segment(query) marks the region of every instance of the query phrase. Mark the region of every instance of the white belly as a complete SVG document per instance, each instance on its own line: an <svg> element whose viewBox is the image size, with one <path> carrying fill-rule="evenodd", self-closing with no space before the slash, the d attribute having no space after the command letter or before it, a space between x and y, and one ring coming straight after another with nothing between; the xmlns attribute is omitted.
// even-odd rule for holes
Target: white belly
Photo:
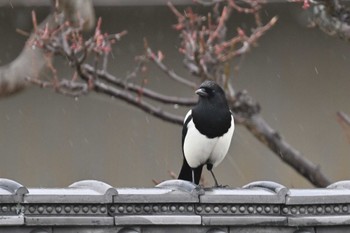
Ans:
<svg viewBox="0 0 350 233"><path fill-rule="evenodd" d="M232 116L231 126L227 133L221 137L215 138L210 139L203 135L196 129L192 120L188 124L188 128L186 136L184 142L184 155L190 167L195 168L203 164L211 163L215 168L223 160L227 153L230 146L231 139L234 131L234 121Z"/></svg>

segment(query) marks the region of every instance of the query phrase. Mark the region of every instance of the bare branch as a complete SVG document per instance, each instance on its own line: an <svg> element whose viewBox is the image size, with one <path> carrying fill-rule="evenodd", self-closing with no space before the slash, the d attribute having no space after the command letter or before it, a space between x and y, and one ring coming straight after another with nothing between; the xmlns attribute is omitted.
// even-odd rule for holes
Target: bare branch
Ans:
<svg viewBox="0 0 350 233"><path fill-rule="evenodd" d="M237 0L228 0L229 4L229 6L236 10L237 11L241 13L249 14L253 14L260 10L261 9L261 5L262 1L242 1L245 3L249 5L249 7L243 7L237 4L236 1Z"/></svg>
<svg viewBox="0 0 350 233"><path fill-rule="evenodd" d="M120 90L104 83L94 79L93 84L93 89L97 92L103 93L114 97L122 100L144 111L145 112L158 118L164 120L168 122L173 123L180 125L182 125L183 121L183 116L181 116L162 110L162 108L154 106L147 102L142 99L139 98L132 95L128 92L124 90Z"/></svg>
<svg viewBox="0 0 350 233"><path fill-rule="evenodd" d="M242 39L243 44L242 45L239 49L235 50L232 51L219 57L219 59L223 62L227 61L233 58L241 55L246 53L250 48L252 44L256 43L257 40L276 24L278 18L277 17L273 17L267 24L261 27L256 29L250 36L245 38L246 39ZM232 46L238 42L240 40L236 37L231 40L231 41L223 43L224 48L226 48L230 46Z"/></svg>
<svg viewBox="0 0 350 233"><path fill-rule="evenodd" d="M169 69L165 64L160 61L149 47L146 50L148 56L157 66L159 68L171 78L178 82L186 85L194 89L195 88L199 86L197 84L186 79L176 74L174 71Z"/></svg>
<svg viewBox="0 0 350 233"><path fill-rule="evenodd" d="M260 115L255 115L243 123L249 131L252 132L259 141L266 145L277 155L285 162L297 171L301 175L311 182L311 183L317 187L326 187L332 183L321 171L319 165L315 165L298 151L289 144L274 130L270 127Z"/></svg>
<svg viewBox="0 0 350 233"><path fill-rule="evenodd" d="M126 82L123 80L114 76L107 72L102 70L96 70L91 66L87 64L85 64L82 68L83 70L91 75L95 73L96 73L97 77L108 82L109 83L128 91L132 91L133 92L138 93L142 92L143 96L157 101L161 103L168 104L175 104L183 106L192 106L197 103L197 99L193 98L183 98L181 97L164 95L144 87L142 87L133 83Z"/></svg>
<svg viewBox="0 0 350 233"><path fill-rule="evenodd" d="M206 43L210 45L211 44L213 43L214 39L218 38L221 30L225 27L226 20L230 17L227 16L229 15L228 11L229 11L227 7L224 7L222 11L221 16L220 16L218 24L213 32L214 33L210 33L209 37Z"/></svg>
<svg viewBox="0 0 350 233"><path fill-rule="evenodd" d="M343 112L339 111L338 113L337 111L337 115L339 119L340 120L346 124L350 127L350 117L348 115Z"/></svg>
<svg viewBox="0 0 350 233"><path fill-rule="evenodd" d="M350 117L346 114L343 112L339 111L338 113L337 111L337 119L344 132L349 143L350 143Z"/></svg>
<svg viewBox="0 0 350 233"><path fill-rule="evenodd" d="M25 79L27 76L34 77L39 77L43 71L47 68L47 62L53 58L47 56L46 53L47 52L30 45L27 44L23 49L20 55L12 62L4 66L0 67L0 97L2 97L16 93L26 87L27 83ZM58 0L58 13L49 15L41 24L37 24L35 16L33 14L34 28L34 32L40 29L40 30L47 29L47 31L52 31L59 26L61 20L71 22L72 26L83 19L84 23L84 29L88 29L91 28L95 20L94 11L91 0L78 1L62 0ZM32 41L35 36L33 32L28 41Z"/></svg>
<svg viewBox="0 0 350 233"><path fill-rule="evenodd" d="M281 135L270 126L267 123L260 115L260 106L254 102L247 92L241 92L236 95L236 101L230 104L235 114L235 119L241 123L261 142L277 155L285 162L297 171L301 175L311 182L314 185L318 187L327 187L332 182L321 171L319 165L315 165L303 155L284 140Z"/></svg>
<svg viewBox="0 0 350 233"><path fill-rule="evenodd" d="M303 9L307 9L311 8L310 12L312 24L320 29L327 34L332 36L336 36L339 38L349 41L350 39L350 8L340 1L338 0L288 0L294 2L303 2Z"/></svg>
<svg viewBox="0 0 350 233"><path fill-rule="evenodd" d="M227 0L194 0L194 2L198 3L204 6L212 6L212 5L226 1Z"/></svg>
<svg viewBox="0 0 350 233"><path fill-rule="evenodd" d="M31 83L39 86L43 88L52 88L58 93L69 96L76 97L87 94L88 92L88 85L85 83L78 82L64 79L57 82L47 81L43 81L43 80L30 77L26 77L26 80Z"/></svg>

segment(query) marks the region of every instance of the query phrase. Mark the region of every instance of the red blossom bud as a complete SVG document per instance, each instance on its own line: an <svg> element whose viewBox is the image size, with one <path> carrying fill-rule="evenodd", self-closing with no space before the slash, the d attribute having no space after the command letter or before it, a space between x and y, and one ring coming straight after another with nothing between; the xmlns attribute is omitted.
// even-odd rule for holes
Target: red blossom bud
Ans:
<svg viewBox="0 0 350 233"><path fill-rule="evenodd" d="M238 35L241 37L245 37L245 33L242 29L238 27L237 30Z"/></svg>
<svg viewBox="0 0 350 233"><path fill-rule="evenodd" d="M304 10L308 9L310 7L310 3L309 0L304 0L303 7Z"/></svg>
<svg viewBox="0 0 350 233"><path fill-rule="evenodd" d="M158 53L158 61L160 61L161 62L164 58L164 53L163 55L162 51L159 50Z"/></svg>

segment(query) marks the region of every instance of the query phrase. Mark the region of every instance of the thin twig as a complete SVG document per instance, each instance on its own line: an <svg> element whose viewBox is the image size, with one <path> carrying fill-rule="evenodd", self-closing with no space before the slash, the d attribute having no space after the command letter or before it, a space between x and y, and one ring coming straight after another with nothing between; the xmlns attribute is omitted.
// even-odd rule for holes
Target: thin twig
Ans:
<svg viewBox="0 0 350 233"><path fill-rule="evenodd" d="M115 88L100 81L96 80L92 81L94 82L93 89L97 92L103 93L114 97L122 100L144 111L145 112L158 118L164 120L168 122L173 123L180 125L182 125L183 121L183 116L176 115L162 109L162 108L154 106L149 103L130 94L129 92Z"/></svg>
<svg viewBox="0 0 350 233"><path fill-rule="evenodd" d="M144 87L142 87L133 83L125 82L121 79L107 72L100 70L95 71L93 67L90 65L86 64L81 68L83 69L88 73L92 75L96 72L96 75L101 79L107 81L107 82L116 86L133 92L138 93L142 91L144 97L148 97L149 98L165 104L176 104L182 106L192 106L197 103L197 99L193 98L185 98L181 97L164 95Z"/></svg>
<svg viewBox="0 0 350 233"><path fill-rule="evenodd" d="M182 77L178 75L172 70L169 69L164 63L157 59L155 55L151 49L149 48L147 48L147 54L149 57L157 66L159 68L171 78L176 81L180 83L184 84L194 89L198 87L198 85L197 84Z"/></svg>
<svg viewBox="0 0 350 233"><path fill-rule="evenodd" d="M338 112L337 113L337 119L344 132L349 143L350 143L350 117L348 115L341 111L340 111Z"/></svg>
<svg viewBox="0 0 350 233"><path fill-rule="evenodd" d="M51 87L52 88L57 92L61 94L70 96L75 97L77 97L88 93L88 85L85 83L68 80L64 79L57 82L47 81L43 81L43 80L27 76L26 80L31 83L39 86L43 88L47 88Z"/></svg>
<svg viewBox="0 0 350 233"><path fill-rule="evenodd" d="M277 17L273 17L267 24L262 27L256 29L248 38L243 41L243 46L240 48L222 56L219 56L219 59L223 62L227 61L237 56L239 56L247 52L251 46L253 44L267 31L273 27L276 23L278 19Z"/></svg>

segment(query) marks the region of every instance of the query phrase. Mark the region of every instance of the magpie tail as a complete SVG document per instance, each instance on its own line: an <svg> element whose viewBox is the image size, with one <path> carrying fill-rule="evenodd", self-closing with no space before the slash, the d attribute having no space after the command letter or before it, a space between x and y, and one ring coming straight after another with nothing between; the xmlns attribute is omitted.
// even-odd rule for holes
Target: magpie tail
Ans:
<svg viewBox="0 0 350 233"><path fill-rule="evenodd" d="M192 169L188 164L186 160L184 158L183 163L178 179L184 180L192 182ZM203 165L201 165L198 167L193 169L194 173L194 181L198 186L201 177Z"/></svg>

